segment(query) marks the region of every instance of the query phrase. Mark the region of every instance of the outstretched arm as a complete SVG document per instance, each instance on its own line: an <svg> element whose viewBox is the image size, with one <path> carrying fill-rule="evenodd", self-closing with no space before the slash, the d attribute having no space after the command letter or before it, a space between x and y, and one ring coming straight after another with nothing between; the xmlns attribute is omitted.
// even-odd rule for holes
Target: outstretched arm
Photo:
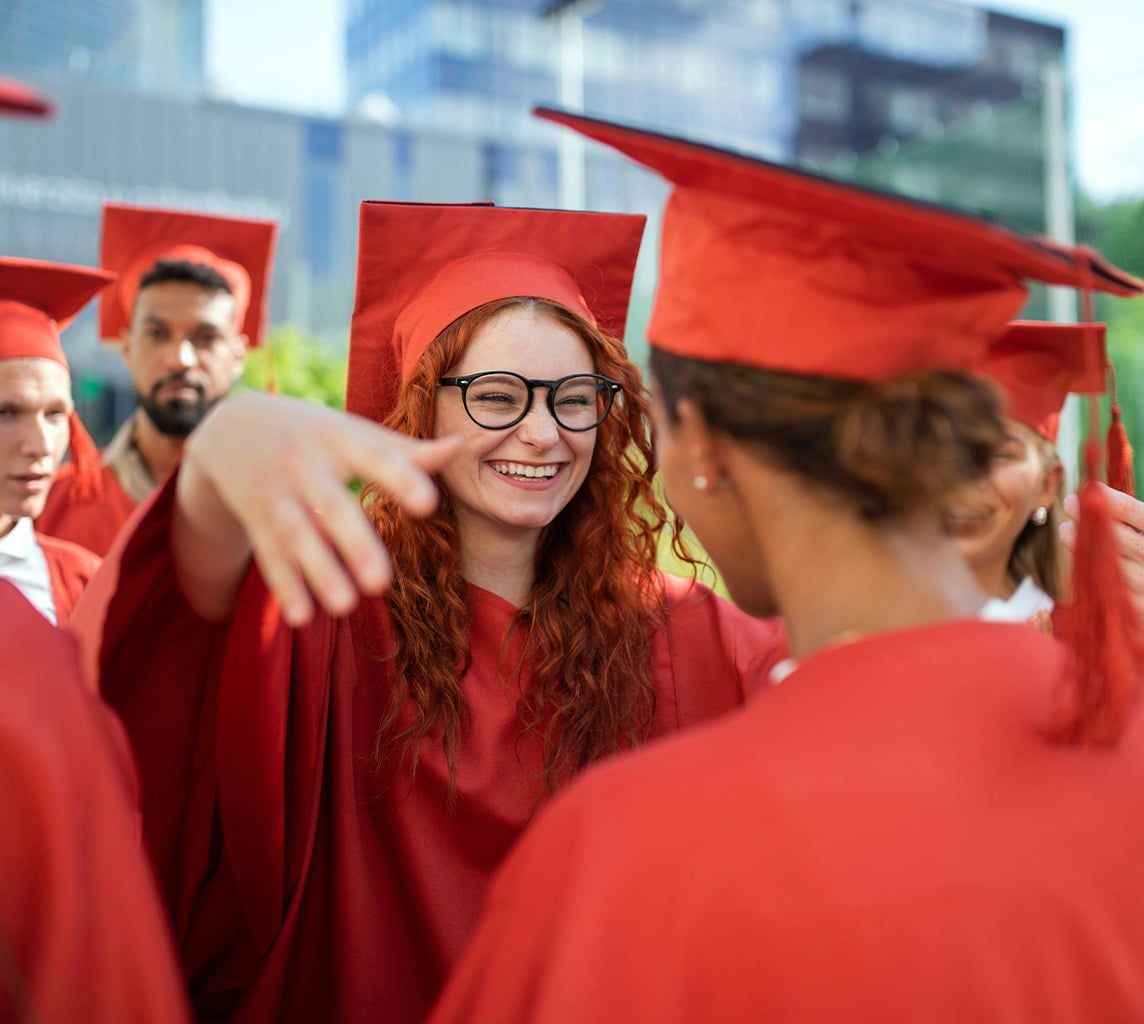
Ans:
<svg viewBox="0 0 1144 1024"><path fill-rule="evenodd" d="M387 552L346 483L355 478L377 482L411 514L426 515L436 506L436 489L430 476L459 452L457 439L416 440L391 432L367 420L304 401L248 392L223 401L188 439L177 485L177 503L171 539L180 580L191 606L207 619L223 619L230 611L252 554L267 584L279 600L285 620L296 627L310 619L316 601L335 615L350 611L361 593L380 593L392 579Z"/></svg>

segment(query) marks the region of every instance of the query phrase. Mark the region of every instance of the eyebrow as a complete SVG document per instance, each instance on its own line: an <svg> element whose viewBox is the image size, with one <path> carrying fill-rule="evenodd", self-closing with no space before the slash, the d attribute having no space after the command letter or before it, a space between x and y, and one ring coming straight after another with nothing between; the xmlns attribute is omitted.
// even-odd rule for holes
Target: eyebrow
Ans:
<svg viewBox="0 0 1144 1024"><path fill-rule="evenodd" d="M147 325L169 326L171 321L155 313L145 315L143 323ZM198 331L205 328L218 332L222 331L223 327L208 320L200 320L190 329L193 331Z"/></svg>

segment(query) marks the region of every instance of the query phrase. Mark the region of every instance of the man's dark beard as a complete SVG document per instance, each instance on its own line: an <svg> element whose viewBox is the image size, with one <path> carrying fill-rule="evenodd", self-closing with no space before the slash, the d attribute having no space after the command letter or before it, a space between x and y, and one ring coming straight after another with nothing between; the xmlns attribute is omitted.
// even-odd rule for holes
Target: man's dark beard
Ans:
<svg viewBox="0 0 1144 1024"><path fill-rule="evenodd" d="M149 396L136 392L137 402L158 432L171 437L186 437L201 421L217 400L208 401L201 387L177 373L161 379L152 387ZM197 400L190 402L183 400L167 400L160 402L157 397L160 389L171 384L179 384L195 389L198 394Z"/></svg>

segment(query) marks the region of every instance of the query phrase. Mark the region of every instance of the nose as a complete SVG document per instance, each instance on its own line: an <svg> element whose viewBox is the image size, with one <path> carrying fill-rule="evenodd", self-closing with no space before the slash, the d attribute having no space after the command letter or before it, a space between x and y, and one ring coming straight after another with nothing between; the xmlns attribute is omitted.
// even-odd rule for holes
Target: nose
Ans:
<svg viewBox="0 0 1144 1024"><path fill-rule="evenodd" d="M28 417L21 435L21 447L25 456L38 459L50 454L52 450L50 426L45 417L37 415Z"/></svg>
<svg viewBox="0 0 1144 1024"><path fill-rule="evenodd" d="M182 339L175 348L174 353L176 364L181 368L185 369L194 365L197 361L197 356L195 347L190 339Z"/></svg>
<svg viewBox="0 0 1144 1024"><path fill-rule="evenodd" d="M518 437L527 444L540 449L546 449L555 445L560 439L559 427L548 408L547 399L547 390L539 386L533 393L532 406L517 428Z"/></svg>

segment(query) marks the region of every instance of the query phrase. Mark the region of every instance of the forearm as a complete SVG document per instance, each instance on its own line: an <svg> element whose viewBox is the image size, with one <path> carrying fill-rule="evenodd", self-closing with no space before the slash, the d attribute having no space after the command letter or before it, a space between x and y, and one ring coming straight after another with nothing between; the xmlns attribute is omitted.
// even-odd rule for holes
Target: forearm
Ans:
<svg viewBox="0 0 1144 1024"><path fill-rule="evenodd" d="M176 485L176 505L171 527L171 541L179 582L189 604L198 614L211 621L218 621L227 617L233 609L239 588L252 556L252 548L244 527L227 507L215 487L195 464L193 458L187 458L181 467Z"/></svg>

